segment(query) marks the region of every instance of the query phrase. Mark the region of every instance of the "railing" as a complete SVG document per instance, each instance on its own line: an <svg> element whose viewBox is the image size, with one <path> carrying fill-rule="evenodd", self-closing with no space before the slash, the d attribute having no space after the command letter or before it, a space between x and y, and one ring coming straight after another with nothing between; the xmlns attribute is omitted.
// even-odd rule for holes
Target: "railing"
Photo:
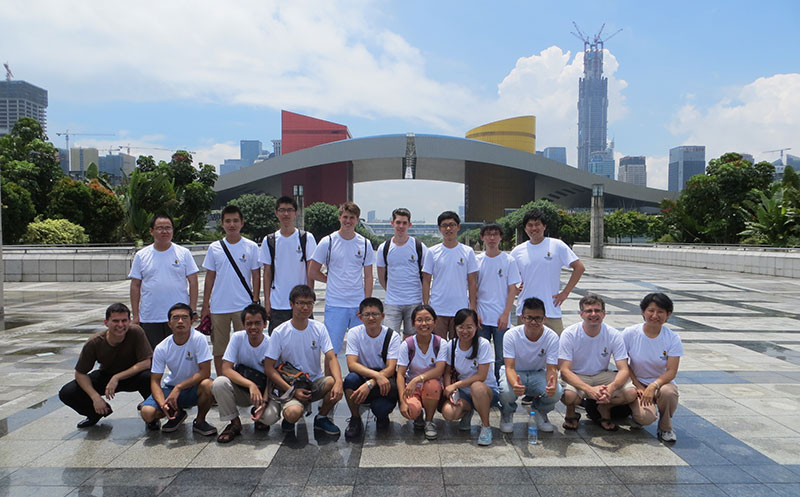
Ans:
<svg viewBox="0 0 800 497"><path fill-rule="evenodd" d="M719 244L703 244L681 243L645 243L641 242L623 243L605 243L604 246L636 247L659 248L669 248L678 249L682 248L689 249L723 250L740 251L768 252L791 253L800 253L800 247L777 247L762 245L741 245ZM588 244L588 242L575 242L581 244Z"/></svg>

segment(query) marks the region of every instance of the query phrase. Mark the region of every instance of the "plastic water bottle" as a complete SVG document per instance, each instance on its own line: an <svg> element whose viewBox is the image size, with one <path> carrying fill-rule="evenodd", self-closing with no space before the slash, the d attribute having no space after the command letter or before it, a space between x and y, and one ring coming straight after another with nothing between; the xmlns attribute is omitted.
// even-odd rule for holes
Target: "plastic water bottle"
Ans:
<svg viewBox="0 0 800 497"><path fill-rule="evenodd" d="M531 411L529 416L528 423L528 443L532 445L538 445L538 426L536 421L535 412Z"/></svg>

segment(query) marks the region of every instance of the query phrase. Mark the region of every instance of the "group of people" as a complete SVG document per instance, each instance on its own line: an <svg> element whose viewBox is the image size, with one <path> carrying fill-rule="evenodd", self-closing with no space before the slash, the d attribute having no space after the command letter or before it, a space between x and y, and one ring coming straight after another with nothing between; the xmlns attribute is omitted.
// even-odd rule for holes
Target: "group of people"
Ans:
<svg viewBox="0 0 800 497"><path fill-rule="evenodd" d="M187 417L187 407L198 407L192 430L227 444L243 431L238 407L249 407L255 430L265 431L278 420L287 433L320 400L313 429L335 436L341 432L329 415L343 396L351 413L344 435L351 440L363 432L361 407L369 405L379 430L390 426L389 414L396 408L431 440L438 437L435 413L469 431L473 411L480 415L479 445L491 445L490 407L501 406L501 432L511 432L519 396L536 411L536 421L541 431L554 431L547 416L560 399L566 406L564 429L577 429L580 417L575 408L585 400L596 402L604 430L618 429L611 417L611 406L629 404L635 426L659 422L659 438L674 442L671 419L678 402L674 381L682 351L679 337L665 326L673 305L665 294L649 294L640 303L644 322L621 333L604 324L605 303L593 294L580 300L581 321L564 329L560 307L579 282L585 266L563 241L545 236L546 226L541 211L527 212L522 225L529 238L509 254L499 250L503 230L494 222L479 230L486 251L476 256L472 248L458 242L459 215L446 210L437 219L443 242L430 248L408 234L412 214L402 207L392 212L393 237L374 250L367 239L355 232L361 209L351 201L339 206L339 230L317 241L312 234L294 228L298 204L290 197L280 197L275 206L281 229L266 236L260 247L240 234L245 219L233 204L222 209L221 222L226 237L210 245L203 264L206 273L200 319L211 324L211 351L205 336L193 327L198 293L197 266L188 250L172 243L173 220L158 214L150 225L154 243L136 253L131 270L131 308L115 303L106 310L105 328L86 342L75 369L75 379L61 389L60 399L86 418L77 427L90 427L112 412L109 401L117 391L138 391L144 399L138 409L149 430L176 431ZM314 319L315 281L326 282L324 324ZM215 401L225 428L220 432L205 419ZM385 303L372 296L375 264L379 283L386 289ZM347 376L343 376L337 357L346 339ZM573 269L565 286L561 288L561 267ZM608 370L612 355L617 371ZM217 378L210 377L212 358Z"/></svg>

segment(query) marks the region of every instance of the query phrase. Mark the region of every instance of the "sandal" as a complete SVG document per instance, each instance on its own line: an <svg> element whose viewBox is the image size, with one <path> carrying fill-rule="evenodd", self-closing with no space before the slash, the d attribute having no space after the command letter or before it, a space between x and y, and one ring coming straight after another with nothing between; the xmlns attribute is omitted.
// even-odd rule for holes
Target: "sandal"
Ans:
<svg viewBox="0 0 800 497"><path fill-rule="evenodd" d="M240 434L242 429L236 426L232 422L226 426L222 432L218 435L217 440L218 443L227 443L231 442L234 438Z"/></svg>
<svg viewBox="0 0 800 497"><path fill-rule="evenodd" d="M254 424L254 430L258 432L267 432L270 430L270 426L266 424L259 421L255 421Z"/></svg>
<svg viewBox="0 0 800 497"><path fill-rule="evenodd" d="M610 432L616 431L618 430L618 426L611 419L607 418L601 418L599 421L600 426L606 431L612 431Z"/></svg>
<svg viewBox="0 0 800 497"><path fill-rule="evenodd" d="M568 417L570 416L565 417L564 424L563 422L562 427L566 430L577 430L579 426L579 422L581 418L581 414L576 412L574 417Z"/></svg>

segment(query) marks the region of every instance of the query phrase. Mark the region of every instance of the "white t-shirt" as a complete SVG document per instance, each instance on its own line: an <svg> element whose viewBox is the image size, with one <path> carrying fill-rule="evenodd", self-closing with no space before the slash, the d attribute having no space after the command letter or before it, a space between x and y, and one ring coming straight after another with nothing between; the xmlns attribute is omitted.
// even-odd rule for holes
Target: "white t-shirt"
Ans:
<svg viewBox="0 0 800 497"><path fill-rule="evenodd" d="M387 366L382 359L381 354L388 327L383 326L379 335L374 339L367 334L365 325L361 324L352 328L347 333L347 337L346 356L358 356L358 362L367 368L381 370ZM397 332L393 332L393 335L390 340L387 355L387 360L398 359L401 342L401 338Z"/></svg>
<svg viewBox="0 0 800 497"><path fill-rule="evenodd" d="M275 366L287 361L300 370L308 374L313 382L323 376L321 363L323 355L333 349L327 330L323 324L309 318L307 328L299 331L293 326L291 320L285 322L276 328L270 338L266 356L275 360Z"/></svg>
<svg viewBox="0 0 800 497"><path fill-rule="evenodd" d="M654 381L666 371L667 357L679 357L683 356L682 342L679 336L666 326L662 326L660 333L656 338L649 338L644 333L642 323L625 328L622 334L629 358L630 366L635 376L642 384L647 385Z"/></svg>
<svg viewBox="0 0 800 497"><path fill-rule="evenodd" d="M469 307L467 275L479 271L474 252L472 248L460 243L453 248L448 248L442 242L431 248L424 260L423 272L433 275L430 294L430 304L439 316L452 317L461 309Z"/></svg>
<svg viewBox="0 0 800 497"><path fill-rule="evenodd" d="M162 377L162 386L174 386L189 378L200 370L198 365L212 360L212 355L207 343L206 336L192 329L189 339L182 345L176 345L173 335L168 336L155 347L152 359L151 372L155 374L164 374L167 367L170 371Z"/></svg>
<svg viewBox="0 0 800 497"><path fill-rule="evenodd" d="M307 283L307 264L302 260L303 252L300 244L299 231L295 229L291 236L284 237L279 230L275 232L275 248L277 264L273 265L266 236L262 242L260 250L259 263L266 265L272 265L273 277L270 292L270 305L272 309L287 310L291 308L289 301L289 294L296 285L303 285ZM307 232L306 247L306 260L310 260L316 248L316 242L313 234Z"/></svg>
<svg viewBox="0 0 800 497"><path fill-rule="evenodd" d="M478 282L477 311L484 325L497 327L499 318L505 309L508 293L508 286L520 283L521 278L514 259L509 254L502 252L494 257L490 257L484 252L476 256L477 264L479 269Z"/></svg>
<svg viewBox="0 0 800 497"><path fill-rule="evenodd" d="M519 245L512 250L511 255L515 259L524 284L522 292L518 297L517 308L517 315L522 315L522 307L525 299L532 297L540 298L545 303L545 316L552 318L562 318L561 308L553 305L553 296L559 293L561 289L561 266L567 267L573 262L580 259L562 240L546 237L540 244L534 244L529 241Z"/></svg>
<svg viewBox="0 0 800 497"><path fill-rule="evenodd" d="M209 247L202 265L207 270L216 272L210 303L210 313L217 314L239 312L252 302L220 244L224 241L244 278L249 284L251 292L253 288L252 271L261 268L258 259L258 244L248 239L243 237L235 245L223 240L214 241ZM254 294L253 298L259 298Z"/></svg>
<svg viewBox="0 0 800 497"><path fill-rule="evenodd" d="M404 245L396 245L392 239L388 240L380 245L377 250L377 267L387 267L387 263L383 256L385 243L391 243L387 257L388 261L386 297L384 303L391 305L409 305L422 303L422 287L415 238L410 236ZM428 252L427 246L422 243L423 263Z"/></svg>
<svg viewBox="0 0 800 497"><path fill-rule="evenodd" d="M328 236L322 238L314 251L313 260L327 266L326 305L338 307L358 307L360 303L365 297L363 275L363 268L374 264L375 254L370 243L361 235L356 233L353 239L345 240L337 231ZM330 247L330 260L328 261L329 245Z"/></svg>
<svg viewBox="0 0 800 497"><path fill-rule="evenodd" d="M223 360L233 363L234 365L241 364L260 371L264 372L264 366L263 362L266 356L269 340L269 336L264 333L264 338L259 346L253 347L249 342L247 332L243 330L237 331L232 334L228 345L223 356Z"/></svg>
<svg viewBox="0 0 800 497"><path fill-rule="evenodd" d="M172 243L166 251L157 251L152 244L142 249L136 253L128 277L142 280L140 297L139 316L140 322L149 323L160 323L168 321L168 310L175 304L179 302L189 304L189 297L187 277L198 272L198 268L189 250L176 244Z"/></svg>
<svg viewBox="0 0 800 497"><path fill-rule="evenodd" d="M451 340L446 343L442 343L437 361L443 361L447 364L452 366L451 361L451 347L456 347L455 360L455 369L457 372L459 381L472 376L477 373L479 365L486 364L490 364L486 379L485 378L484 383L493 390L498 390L496 378L494 374L494 353L493 348L489 341L479 336L478 349L478 353L474 359L469 359L468 356L472 354L471 348L465 351L458 347L458 337ZM468 387L463 389L468 392L472 389Z"/></svg>
<svg viewBox="0 0 800 497"><path fill-rule="evenodd" d="M590 337L585 333L582 321L565 328L560 337L558 358L572 362L571 369L573 373L591 376L608 370L611 355L614 361L627 360L628 356L622 336L617 330L603 323L601 331L596 337Z"/></svg>
<svg viewBox="0 0 800 497"><path fill-rule="evenodd" d="M427 351L423 353L420 348L416 334L402 341L400 348L397 366L407 366L406 379L409 380L434 368L437 358L437 353L433 344L435 339L432 335ZM413 340L415 350L413 359L409 364L409 350L407 340ZM440 343L440 350L444 347L446 340L442 339Z"/></svg>
<svg viewBox="0 0 800 497"><path fill-rule="evenodd" d="M507 331L503 336L503 357L515 359L515 371L537 371L546 369L546 365L558 365L559 337L553 330L545 326L542 334L537 341L531 341L525 334L524 325L519 325ZM505 365L500 369L504 371Z"/></svg>

